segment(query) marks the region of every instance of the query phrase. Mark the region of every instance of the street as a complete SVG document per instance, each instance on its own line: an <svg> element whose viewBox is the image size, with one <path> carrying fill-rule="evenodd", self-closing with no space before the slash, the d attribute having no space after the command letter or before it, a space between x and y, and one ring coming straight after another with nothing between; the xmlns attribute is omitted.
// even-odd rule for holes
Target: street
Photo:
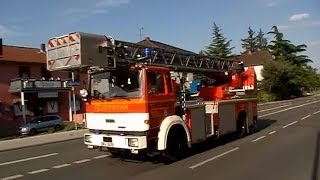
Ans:
<svg viewBox="0 0 320 180"><path fill-rule="evenodd" d="M150 161L145 162L137 160L124 160L112 157L106 152L101 152L97 150L90 150L83 144L83 140L79 139L9 151L0 152L0 178L5 180L12 179L44 179L48 180L53 179L138 179L234 179L240 180L255 179L263 180L278 179L296 179L301 180L310 179L315 180L319 178L320 128L320 96L311 96L292 100L263 104L258 105L259 121L257 131L241 139L233 139L226 137L216 141L211 141L205 144L200 144L193 148L191 156L180 161L167 165Z"/></svg>

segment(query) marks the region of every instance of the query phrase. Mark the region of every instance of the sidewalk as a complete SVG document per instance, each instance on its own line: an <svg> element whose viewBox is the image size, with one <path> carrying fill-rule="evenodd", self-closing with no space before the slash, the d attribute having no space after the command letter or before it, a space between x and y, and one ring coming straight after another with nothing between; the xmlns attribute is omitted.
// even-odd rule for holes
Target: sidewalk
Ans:
<svg viewBox="0 0 320 180"><path fill-rule="evenodd" d="M88 132L88 130L86 129L82 129L78 130L68 131L62 132L58 132L50 134L39 135L30 137L21 138L9 140L0 141L0 152L3 151L11 150L16 149L28 147L51 143L64 141L83 138L84 133Z"/></svg>

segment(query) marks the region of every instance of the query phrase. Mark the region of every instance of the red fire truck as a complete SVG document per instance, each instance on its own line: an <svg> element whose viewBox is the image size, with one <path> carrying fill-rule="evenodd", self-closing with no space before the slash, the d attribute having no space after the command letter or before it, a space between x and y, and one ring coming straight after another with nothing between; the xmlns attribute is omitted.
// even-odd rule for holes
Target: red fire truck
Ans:
<svg viewBox="0 0 320 180"><path fill-rule="evenodd" d="M257 102L253 95L256 88L256 77L252 66L245 71L239 62L213 57L202 56L198 54L177 52L143 46L133 43L116 40L109 36L92 34L80 32L75 32L61 36L53 38L48 41L47 63L47 69L51 71L61 70L80 71L87 71L90 84L80 92L85 101L85 123L90 132L84 135L84 144L91 148L104 148L115 155L123 151L136 154L158 152L169 157L179 157L194 144L205 141L212 137L218 138L229 133L235 133L242 136L249 132L251 127L257 123ZM186 88L186 78L180 75L184 73L201 74L204 78L200 88L198 96L190 96Z"/></svg>

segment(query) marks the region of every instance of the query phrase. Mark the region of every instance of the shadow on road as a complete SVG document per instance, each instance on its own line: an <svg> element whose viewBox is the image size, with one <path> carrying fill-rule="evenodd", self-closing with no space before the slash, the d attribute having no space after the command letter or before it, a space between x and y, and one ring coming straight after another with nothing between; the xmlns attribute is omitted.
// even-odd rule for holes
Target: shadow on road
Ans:
<svg viewBox="0 0 320 180"><path fill-rule="evenodd" d="M212 149L229 143L240 139L238 138L237 138L235 134L227 134L229 135L222 136L219 138L212 138L207 140L207 141L194 145L190 150L187 157L186 158L196 155ZM152 158L144 156L140 156L130 155L126 155L121 157L117 157L115 158L119 158L123 161L131 163L142 163L147 161L155 163L163 163L162 159L160 155ZM246 136L249 136L262 130L268 127L274 123L276 122L276 120L266 119L259 119L257 124L255 128L251 129L251 132Z"/></svg>
<svg viewBox="0 0 320 180"><path fill-rule="evenodd" d="M320 145L320 132L317 133L317 138L316 147L314 160L313 165L312 174L312 178L310 179L314 180L318 180L318 176L319 162Z"/></svg>
<svg viewBox="0 0 320 180"><path fill-rule="evenodd" d="M236 135L232 133L221 137L218 139L209 139L208 141L201 143L197 144L194 148L193 146L191 156L202 153L206 151L229 143L240 139ZM259 119L257 124L256 127L250 130L251 132L246 136L249 136L262 130L270 126L274 123L276 122L276 120L266 119Z"/></svg>

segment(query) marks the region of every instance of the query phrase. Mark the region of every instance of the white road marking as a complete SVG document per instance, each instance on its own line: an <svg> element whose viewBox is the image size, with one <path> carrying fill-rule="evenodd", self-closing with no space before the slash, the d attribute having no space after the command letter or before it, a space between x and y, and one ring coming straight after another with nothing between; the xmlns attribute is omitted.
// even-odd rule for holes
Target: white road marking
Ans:
<svg viewBox="0 0 320 180"><path fill-rule="evenodd" d="M270 135L276 133L276 131L272 131L272 132L267 133Z"/></svg>
<svg viewBox="0 0 320 180"><path fill-rule="evenodd" d="M268 109L266 109L258 111L258 113L261 112L270 111L271 110L278 109L284 107L286 107L292 105L292 103L291 103L289 104L288 104L281 106Z"/></svg>
<svg viewBox="0 0 320 180"><path fill-rule="evenodd" d="M230 150L218 155L208 159L199 163L189 167L190 169L194 169L207 163L221 157L230 153L239 149L239 147L237 147L235 148Z"/></svg>
<svg viewBox="0 0 320 180"><path fill-rule="evenodd" d="M283 112L294 109L305 106L312 104L314 104L320 102L320 100L316 101L308 103L307 103L292 107L278 111L262 115L258 116L261 117L259 118L269 116L275 114L282 112Z"/></svg>
<svg viewBox="0 0 320 180"><path fill-rule="evenodd" d="M92 159L82 159L84 160L79 160L72 163L74 163L78 164L90 161Z"/></svg>
<svg viewBox="0 0 320 180"><path fill-rule="evenodd" d="M284 128L288 127L298 122L299 121L294 121L290 123L282 127Z"/></svg>
<svg viewBox="0 0 320 180"><path fill-rule="evenodd" d="M290 102L293 100L285 100L281 101L275 101L263 103L256 104L259 106L267 105L281 103Z"/></svg>
<svg viewBox="0 0 320 180"><path fill-rule="evenodd" d="M102 155L98 156L92 158L94 159L99 159L109 157L111 155Z"/></svg>
<svg viewBox="0 0 320 180"><path fill-rule="evenodd" d="M19 175L15 175L3 178L0 180L10 180L18 178L25 176L20 174Z"/></svg>
<svg viewBox="0 0 320 180"><path fill-rule="evenodd" d="M58 165L51 167L55 169L66 167L72 165L70 164L60 164L62 165Z"/></svg>
<svg viewBox="0 0 320 180"><path fill-rule="evenodd" d="M12 161L0 163L0 166L8 165L22 162L33 160L47 157L58 155L60 153L53 153L49 154L38 156L28 158Z"/></svg>
<svg viewBox="0 0 320 180"><path fill-rule="evenodd" d="M36 174L44 172L49 171L49 169L41 169L37 170L28 172L28 174Z"/></svg>
<svg viewBox="0 0 320 180"><path fill-rule="evenodd" d="M314 115L320 113L320 111L315 112L313 113Z"/></svg>
<svg viewBox="0 0 320 180"><path fill-rule="evenodd" d="M311 115L308 115L302 118L300 119L303 120L309 118Z"/></svg>
<svg viewBox="0 0 320 180"><path fill-rule="evenodd" d="M251 141L254 142L255 142L260 140L266 137L267 136L262 136L258 138L257 138Z"/></svg>

